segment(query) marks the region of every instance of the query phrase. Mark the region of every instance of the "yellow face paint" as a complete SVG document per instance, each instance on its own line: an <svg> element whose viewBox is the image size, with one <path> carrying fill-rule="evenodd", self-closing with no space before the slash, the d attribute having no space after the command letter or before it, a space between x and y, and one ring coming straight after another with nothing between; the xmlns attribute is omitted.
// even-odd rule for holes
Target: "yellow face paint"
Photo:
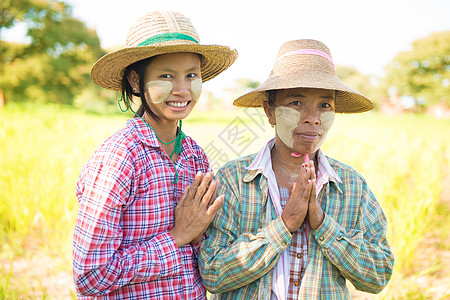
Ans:
<svg viewBox="0 0 450 300"><path fill-rule="evenodd" d="M293 133L299 122L300 122L301 116L300 112L295 109L287 107L281 106L275 108L276 126L276 130L278 135L285 145L292 148L294 144Z"/></svg>
<svg viewBox="0 0 450 300"><path fill-rule="evenodd" d="M201 94L202 90L202 80L200 79L196 79L191 82L191 93L192 99L197 102Z"/></svg>
<svg viewBox="0 0 450 300"><path fill-rule="evenodd" d="M169 81L164 81L158 80L160 81L149 81L145 86L146 90L149 94L148 101L155 103L160 103L167 99L172 89L172 83Z"/></svg>
<svg viewBox="0 0 450 300"><path fill-rule="evenodd" d="M327 111L329 112L325 112L321 113L320 118L321 123L322 133L321 137L317 146L316 145L316 150L320 148L326 137L328 132L332 126L333 122L334 124L335 116L335 112L331 111Z"/></svg>
<svg viewBox="0 0 450 300"><path fill-rule="evenodd" d="M276 126L276 130L278 135L284 144L289 147L293 148L294 144L293 133L301 119L301 113L297 110L293 108L281 106L275 108ZM332 126L335 119L335 113L332 111L321 113L320 117L322 133L319 140L315 150L319 149L325 139L328 132Z"/></svg>
<svg viewBox="0 0 450 300"><path fill-rule="evenodd" d="M173 88L172 82L168 81L149 81L145 86L146 90L149 95L149 100L153 103L160 103L166 100L170 94ZM197 101L201 95L202 87L202 79L196 79L191 82L191 92L192 100Z"/></svg>

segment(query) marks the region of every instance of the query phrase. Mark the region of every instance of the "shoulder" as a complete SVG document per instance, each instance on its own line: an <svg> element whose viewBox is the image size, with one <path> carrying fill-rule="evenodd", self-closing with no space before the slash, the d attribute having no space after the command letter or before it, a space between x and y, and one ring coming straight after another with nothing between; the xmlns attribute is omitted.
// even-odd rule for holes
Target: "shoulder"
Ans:
<svg viewBox="0 0 450 300"><path fill-rule="evenodd" d="M352 167L333 158L326 156L327 159L330 165L335 171L339 176L343 182L350 180L355 181L360 181L365 184L366 181L362 175Z"/></svg>
<svg viewBox="0 0 450 300"><path fill-rule="evenodd" d="M221 167L217 173L219 175L224 176L243 177L247 171L246 168L250 165L254 158L255 158L256 154L251 154L246 156L235 159L228 162L223 166Z"/></svg>
<svg viewBox="0 0 450 300"><path fill-rule="evenodd" d="M184 140L190 146L194 154L195 155L199 157L206 157L206 156L205 152L201 146L197 144L195 140L191 137L187 135L186 136Z"/></svg>
<svg viewBox="0 0 450 300"><path fill-rule="evenodd" d="M132 154L139 144L138 140L136 136L132 127L128 125L117 131L113 134L104 140L96 149L88 160L87 164L94 164L113 165L118 163L118 161L128 160L132 160Z"/></svg>

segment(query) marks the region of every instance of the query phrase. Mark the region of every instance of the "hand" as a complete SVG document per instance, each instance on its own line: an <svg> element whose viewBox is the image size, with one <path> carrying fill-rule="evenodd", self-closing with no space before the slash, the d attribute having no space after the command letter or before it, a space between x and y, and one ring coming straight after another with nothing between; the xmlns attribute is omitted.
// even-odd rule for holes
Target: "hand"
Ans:
<svg viewBox="0 0 450 300"><path fill-rule="evenodd" d="M175 211L175 225L169 232L173 237L178 248L191 242L196 243L201 241L203 233L207 228L222 205L224 200L224 196L215 197L219 182L218 180L213 180L213 176L212 172L204 174L200 172L196 175L191 186L187 187L181 197Z"/></svg>
<svg viewBox="0 0 450 300"><path fill-rule="evenodd" d="M303 164L298 179L294 182L292 191L290 196L284 208L281 216L288 230L292 233L296 232L300 227L304 221L305 218L308 211L308 205L310 201L310 197L312 189L312 184L308 183L310 176L310 171L306 164Z"/></svg>
<svg viewBox="0 0 450 300"><path fill-rule="evenodd" d="M316 194L316 179L314 162L309 160L307 168L309 169L310 178L309 180L312 190L309 200L307 219L310 226L315 231L322 223L324 219L325 215L317 199Z"/></svg>

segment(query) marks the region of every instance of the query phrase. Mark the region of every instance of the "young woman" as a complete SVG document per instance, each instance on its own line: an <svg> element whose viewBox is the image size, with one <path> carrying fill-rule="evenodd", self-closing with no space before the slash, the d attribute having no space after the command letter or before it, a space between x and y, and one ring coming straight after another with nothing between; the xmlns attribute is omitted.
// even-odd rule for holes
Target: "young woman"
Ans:
<svg viewBox="0 0 450 300"><path fill-rule="evenodd" d="M133 119L129 120L124 128L114 134L101 144L83 167L77 183L77 195L79 207L74 236L73 261L74 282L80 299L98 298L103 299L206 299L206 293L200 278L197 262L197 252L204 232L223 202L223 196L215 197L218 184L214 179L205 153L193 140L182 132L182 120L188 116L199 99L202 82L209 80L228 68L237 58L236 51L224 46L199 44L198 34L188 18L176 12L152 12L143 17L129 30L126 48L107 54L95 63L90 74L95 83L105 88L122 91L122 109L132 109L129 99L140 98L141 104Z"/></svg>

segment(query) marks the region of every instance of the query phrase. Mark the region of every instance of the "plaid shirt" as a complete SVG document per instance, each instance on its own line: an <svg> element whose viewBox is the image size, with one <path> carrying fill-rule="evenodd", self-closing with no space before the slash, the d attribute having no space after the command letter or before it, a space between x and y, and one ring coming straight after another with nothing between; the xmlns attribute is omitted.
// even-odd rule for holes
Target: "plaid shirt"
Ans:
<svg viewBox="0 0 450 300"><path fill-rule="evenodd" d="M316 230L309 229L307 266L301 284L298 299L349 299L350 295L345 282L348 278L358 290L374 293L380 292L387 284L392 274L394 259L386 237L387 221L380 206L363 177L350 167L328 157L324 156L330 166L337 173L342 183L331 177L324 183L318 198L326 215L324 221ZM266 223L266 206L269 200L268 183L261 170L245 170L253 161L256 155L249 155L226 164L215 176L222 181L217 194L225 194L225 202L207 231L208 238L201 246L199 256L200 271L205 285L214 295L209 299L270 299L272 286L273 269L281 253L291 245L292 236L286 228L280 216L277 216L274 209L270 210L272 220Z"/></svg>
<svg viewBox="0 0 450 300"><path fill-rule="evenodd" d="M79 203L79 210L76 222L73 246L73 273L79 299L152 299L206 299L206 292L202 284L198 269L197 258L198 245L188 244L178 249L173 238L168 232L174 225L174 210L184 189L193 182L195 175L198 171L207 172L210 167L204 152L189 136L183 140L182 151L175 164L179 174L178 183L174 184L175 172L173 164L160 146L155 134L139 118L128 120L126 127L110 137L97 149L82 169L77 185L76 193Z"/></svg>

